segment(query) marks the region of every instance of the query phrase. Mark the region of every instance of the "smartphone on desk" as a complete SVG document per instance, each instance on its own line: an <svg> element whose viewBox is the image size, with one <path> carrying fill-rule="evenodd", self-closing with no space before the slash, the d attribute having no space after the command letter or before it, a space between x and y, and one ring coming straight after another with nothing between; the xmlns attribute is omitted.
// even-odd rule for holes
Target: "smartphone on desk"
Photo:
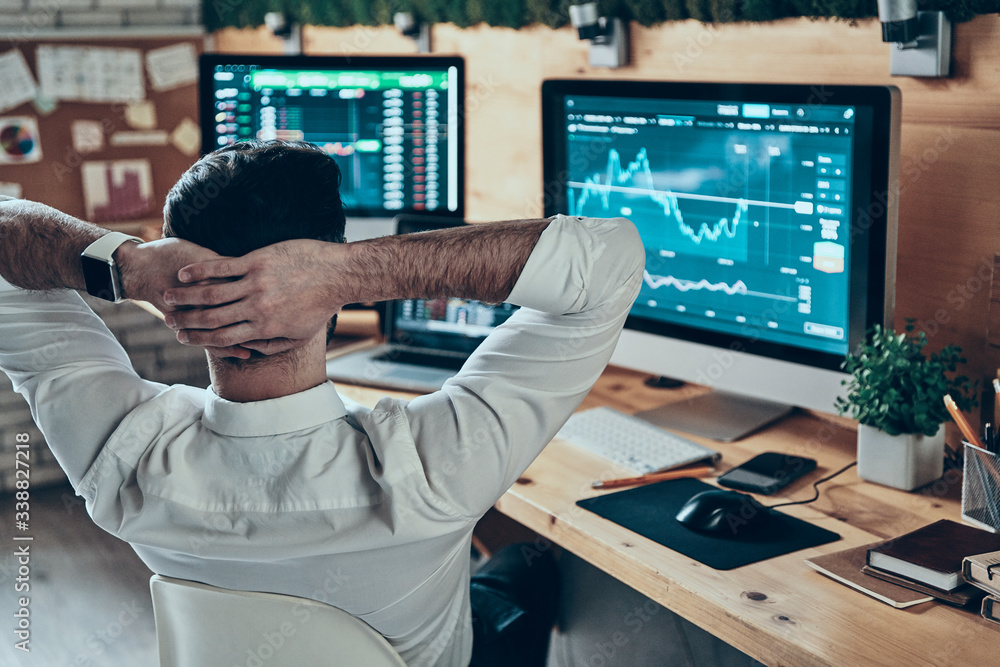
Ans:
<svg viewBox="0 0 1000 667"><path fill-rule="evenodd" d="M721 475L717 480L720 485L740 490L767 495L774 493L798 478L814 470L817 464L815 460L776 452L766 452L759 455Z"/></svg>

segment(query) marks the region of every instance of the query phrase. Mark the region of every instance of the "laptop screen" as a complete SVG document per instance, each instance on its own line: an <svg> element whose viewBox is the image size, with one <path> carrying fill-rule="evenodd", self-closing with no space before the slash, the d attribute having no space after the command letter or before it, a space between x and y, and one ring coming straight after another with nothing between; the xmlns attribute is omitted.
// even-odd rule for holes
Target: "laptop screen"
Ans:
<svg viewBox="0 0 1000 667"><path fill-rule="evenodd" d="M395 302L390 305L388 316L391 320L391 340L398 344L437 350L470 353L494 328L508 319L518 308L509 304L488 304L477 301L454 298L435 299L412 299Z"/></svg>
<svg viewBox="0 0 1000 667"><path fill-rule="evenodd" d="M435 299L407 299L388 303L385 317L386 339L394 344L437 351L462 353L468 356L493 329L504 322L516 311L518 307L508 304L488 304L483 302L452 297ZM463 221L459 219L420 215L403 214L395 218L398 234L417 233L464 225Z"/></svg>

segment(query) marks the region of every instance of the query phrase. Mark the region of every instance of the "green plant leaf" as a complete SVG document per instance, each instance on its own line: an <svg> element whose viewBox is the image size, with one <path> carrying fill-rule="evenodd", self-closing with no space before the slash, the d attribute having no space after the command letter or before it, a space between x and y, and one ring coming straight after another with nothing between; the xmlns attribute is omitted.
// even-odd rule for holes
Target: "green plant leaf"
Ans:
<svg viewBox="0 0 1000 667"><path fill-rule="evenodd" d="M901 433L922 433L933 436L940 424L951 418L942 400L949 393L962 410L969 410L977 404L977 383L971 382L967 376L955 374L958 364L966 363L958 346L950 345L928 356L924 351L929 341L925 331L916 331L914 319L907 319L904 331L898 333L875 324L855 353L844 360L841 367L850 375L846 399L836 402L839 414L848 414L863 424L877 428L894 435Z"/></svg>

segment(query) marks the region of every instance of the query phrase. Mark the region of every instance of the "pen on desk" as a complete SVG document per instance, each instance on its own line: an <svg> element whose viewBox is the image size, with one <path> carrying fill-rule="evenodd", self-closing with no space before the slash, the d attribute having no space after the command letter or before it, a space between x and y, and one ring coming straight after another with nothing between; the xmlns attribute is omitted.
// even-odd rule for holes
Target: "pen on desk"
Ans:
<svg viewBox="0 0 1000 667"><path fill-rule="evenodd" d="M599 480L592 482L591 487L597 489L605 489L641 485L672 479L708 476L716 472L715 468L710 466L698 466L694 467L657 472L633 477L608 480Z"/></svg>
<svg viewBox="0 0 1000 667"><path fill-rule="evenodd" d="M987 451L991 451L980 440L971 426L959 409L950 394L946 394L943 399L946 407L965 438L967 442Z"/></svg>
<svg viewBox="0 0 1000 667"><path fill-rule="evenodd" d="M994 378L992 382L995 394L994 399L994 421L993 419L994 426L1000 425L1000 378Z"/></svg>

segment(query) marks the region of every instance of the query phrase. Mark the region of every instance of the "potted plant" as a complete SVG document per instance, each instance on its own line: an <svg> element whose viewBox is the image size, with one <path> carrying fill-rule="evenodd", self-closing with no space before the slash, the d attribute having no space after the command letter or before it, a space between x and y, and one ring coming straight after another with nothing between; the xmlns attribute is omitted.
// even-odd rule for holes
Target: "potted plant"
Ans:
<svg viewBox="0 0 1000 667"><path fill-rule="evenodd" d="M839 414L848 414L859 422L858 439L858 474L862 479L905 490L912 490L937 479L943 473L944 431L942 424L951 419L942 398L949 393L962 410L969 410L977 404L975 384L967 377L956 373L958 365L966 363L959 346L949 345L937 353L925 354L924 349L928 342L925 332L914 333L914 321L909 319L902 334L875 324L858 352L847 357L842 366L852 377L843 383L849 386L847 396L836 401Z"/></svg>

